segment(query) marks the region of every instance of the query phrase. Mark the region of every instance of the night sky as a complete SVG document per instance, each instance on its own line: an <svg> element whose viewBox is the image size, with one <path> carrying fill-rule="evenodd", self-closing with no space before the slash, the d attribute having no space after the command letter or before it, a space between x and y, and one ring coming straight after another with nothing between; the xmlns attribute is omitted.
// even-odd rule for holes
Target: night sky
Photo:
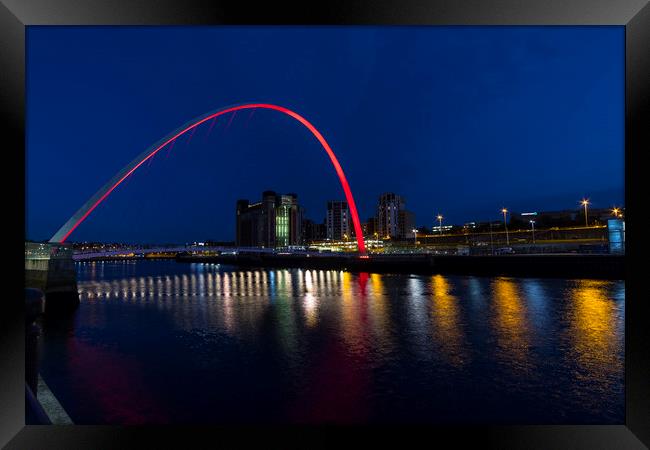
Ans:
<svg viewBox="0 0 650 450"><path fill-rule="evenodd" d="M390 191L404 196L419 225L432 227L436 213L443 213L446 224L501 218L502 206L514 211L577 209L582 196L590 197L593 208L622 206L624 194L624 27L103 27L27 27L27 239L48 240L66 220L112 176L146 148L184 122L211 110L234 103L265 102L286 106L304 116L318 128L335 151L351 185L362 222L373 215L379 194ZM291 118L274 111L260 110L221 117L210 132L207 124L142 166L82 223L68 240L166 243L205 240L234 240L236 199L259 200L262 191L296 192L308 218L322 222L328 199L344 199L343 191L324 151L310 132Z"/></svg>

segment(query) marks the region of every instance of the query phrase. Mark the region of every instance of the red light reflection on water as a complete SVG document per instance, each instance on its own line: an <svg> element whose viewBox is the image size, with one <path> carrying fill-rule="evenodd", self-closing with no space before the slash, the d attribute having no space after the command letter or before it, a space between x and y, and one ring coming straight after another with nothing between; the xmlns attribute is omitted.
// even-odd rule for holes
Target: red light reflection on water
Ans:
<svg viewBox="0 0 650 450"><path fill-rule="evenodd" d="M306 379L311 380L310 384L292 406L289 412L290 421L298 423L322 424L333 423L338 424L367 423L371 412L371 406L368 400L369 385L372 375L368 368L370 342L366 287L369 277L369 273L360 273L357 281L359 286L353 288L349 273L343 273L343 295L342 314L343 320L342 339L330 339L316 354L321 355L307 370Z"/></svg>
<svg viewBox="0 0 650 450"><path fill-rule="evenodd" d="M102 416L99 423L106 424L134 425L143 424L169 423L170 419L159 402L149 393L148 384L140 364L134 357L120 354L116 351L76 340L69 340L66 346L70 385L88 400L85 404L89 411L81 411L79 417L96 417L98 411ZM90 424L86 422L77 422L73 416L74 423Z"/></svg>

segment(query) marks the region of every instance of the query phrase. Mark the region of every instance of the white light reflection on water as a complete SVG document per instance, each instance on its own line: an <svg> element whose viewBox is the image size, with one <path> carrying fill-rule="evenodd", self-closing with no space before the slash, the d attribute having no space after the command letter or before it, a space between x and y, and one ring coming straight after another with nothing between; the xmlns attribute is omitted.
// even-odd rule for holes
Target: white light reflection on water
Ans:
<svg viewBox="0 0 650 450"><path fill-rule="evenodd" d="M78 286L82 303L78 313L84 340L96 335L117 347L130 345L111 328L141 310L138 326L146 327L147 320L157 320L164 330L153 340L166 348L185 349L183 357L191 370L194 353L199 373L221 370L222 351L229 348L259 371L283 370L278 377L298 386L313 382L309 377L329 373L339 377L354 372L355 383L373 392L358 391L353 401L361 401L368 394L380 403L388 391L406 398L422 396L434 409L436 403L427 397L437 384L460 389L460 383L479 383L489 379L490 393L528 403L534 411L549 411L547 418L567 417L578 410L594 421L599 417L615 422L622 412L623 382L624 283L583 280L556 280L476 277L384 275L317 270L247 270L207 265L188 265L148 261L134 265L105 263L103 279L97 264L89 264L80 269ZM468 404L467 409L491 418L487 404ZM110 312L119 310L118 322L108 319ZM145 343L137 351L156 352ZM275 362L269 367L258 367L262 360ZM443 403L446 393L440 391L436 401ZM408 380L408 390L394 380Z"/></svg>

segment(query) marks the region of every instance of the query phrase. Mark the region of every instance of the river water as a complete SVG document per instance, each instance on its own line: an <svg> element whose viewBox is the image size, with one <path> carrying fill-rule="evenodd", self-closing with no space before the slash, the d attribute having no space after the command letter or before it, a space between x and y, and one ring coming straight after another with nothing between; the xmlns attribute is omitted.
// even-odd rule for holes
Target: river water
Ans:
<svg viewBox="0 0 650 450"><path fill-rule="evenodd" d="M624 423L624 334L625 288L624 281L579 280L459 276L386 275L316 270L241 270L237 267L160 261L77 262L81 306L71 317L45 320L41 349L41 375L76 424L255 423L490 423Z"/></svg>

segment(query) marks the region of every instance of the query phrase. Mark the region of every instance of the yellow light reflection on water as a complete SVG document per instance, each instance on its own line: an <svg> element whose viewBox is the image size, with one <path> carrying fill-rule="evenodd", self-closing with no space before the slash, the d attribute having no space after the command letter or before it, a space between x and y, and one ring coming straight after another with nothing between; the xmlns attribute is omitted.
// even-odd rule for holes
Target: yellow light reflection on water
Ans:
<svg viewBox="0 0 650 450"><path fill-rule="evenodd" d="M436 275L432 277L433 303L431 311L433 323L432 337L440 347L442 351L445 355L449 363L455 366L461 366L467 362L468 353L466 349L462 330L459 317L459 310L458 299L454 296L450 294L451 288L449 281L441 275Z"/></svg>
<svg viewBox="0 0 650 450"><path fill-rule="evenodd" d="M529 358L530 332L526 312L526 307L517 285L512 279L500 277L493 282L494 325L497 341L497 357L506 362L514 371L528 372L531 368Z"/></svg>
<svg viewBox="0 0 650 450"><path fill-rule="evenodd" d="M378 274L370 274L370 285L371 287L368 304L369 314L371 321L372 331L374 339L380 344L374 347L382 353L387 353L393 351L393 344L390 331L391 329L388 301L384 292L382 276Z"/></svg>
<svg viewBox="0 0 650 450"><path fill-rule="evenodd" d="M577 362L582 376L605 383L614 381L609 378L614 374L621 372L623 363L622 353L619 348L622 344L622 337L618 335L617 320L622 320L622 314L617 314L616 304L608 295L613 282L597 280L576 280L574 286L569 292L574 304L569 316L570 330L569 339L572 345L573 354Z"/></svg>
<svg viewBox="0 0 650 450"><path fill-rule="evenodd" d="M349 351L358 354L365 354L366 350L361 326L360 309L363 305L359 304L360 296L357 298L358 289L353 286L352 275L348 272L342 272L341 279L341 293L342 297L341 308L341 313L343 333L343 338Z"/></svg>

